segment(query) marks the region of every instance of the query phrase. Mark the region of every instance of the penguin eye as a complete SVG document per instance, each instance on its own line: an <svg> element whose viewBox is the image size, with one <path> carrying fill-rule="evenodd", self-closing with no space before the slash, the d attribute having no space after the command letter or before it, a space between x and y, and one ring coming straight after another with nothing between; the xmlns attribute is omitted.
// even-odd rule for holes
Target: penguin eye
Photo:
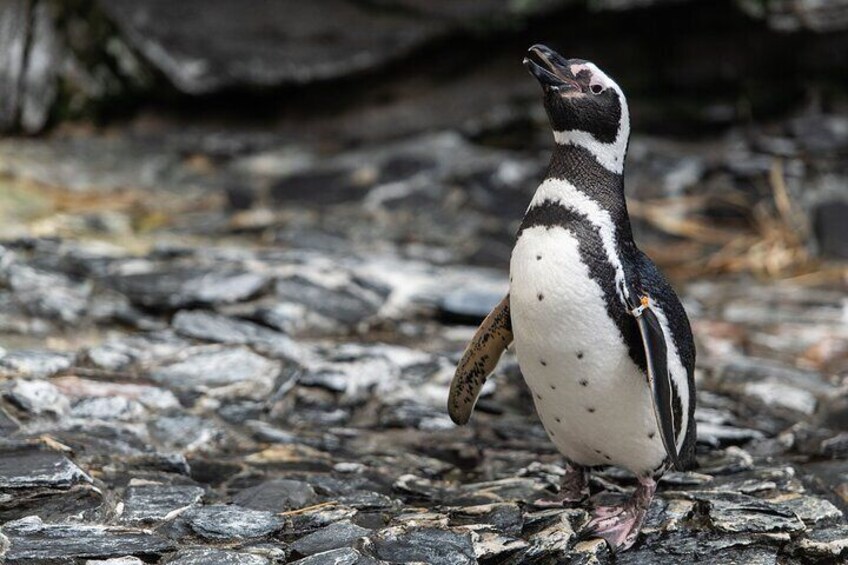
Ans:
<svg viewBox="0 0 848 565"><path fill-rule="evenodd" d="M591 85L590 89L593 94L599 94L604 90L603 87L599 84L593 84L595 85Z"/></svg>

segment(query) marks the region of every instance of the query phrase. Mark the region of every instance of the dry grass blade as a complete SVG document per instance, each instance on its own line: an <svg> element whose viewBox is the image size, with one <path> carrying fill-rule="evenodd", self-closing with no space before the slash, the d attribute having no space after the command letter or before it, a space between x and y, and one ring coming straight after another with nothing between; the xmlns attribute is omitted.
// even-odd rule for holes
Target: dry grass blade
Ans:
<svg viewBox="0 0 848 565"><path fill-rule="evenodd" d="M727 230L714 228L706 223L689 217L685 217L684 214L692 211L691 201L683 201L676 199L667 199L642 202L632 200L627 203L631 215L641 218L662 231L669 234L707 244L723 245L738 237L738 233Z"/></svg>
<svg viewBox="0 0 848 565"><path fill-rule="evenodd" d="M691 245L674 244L674 251L654 254L676 276L687 278L712 274L733 273L749 273L768 279L791 278L813 284L817 281L830 282L846 278L845 267L824 265L810 254L807 243L808 230L802 213L794 206L785 180L783 162L775 158L767 178L771 198L760 202L750 210L751 229L745 231L718 227L692 217L705 209L706 200L702 198L668 199L648 201L628 201L632 216L642 219L660 231L687 240Z"/></svg>

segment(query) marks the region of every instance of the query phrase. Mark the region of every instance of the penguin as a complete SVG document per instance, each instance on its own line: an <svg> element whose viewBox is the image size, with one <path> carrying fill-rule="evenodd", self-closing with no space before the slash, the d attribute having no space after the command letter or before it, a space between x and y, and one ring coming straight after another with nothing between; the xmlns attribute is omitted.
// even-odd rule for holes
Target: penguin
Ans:
<svg viewBox="0 0 848 565"><path fill-rule="evenodd" d="M559 494L542 505L579 503L588 498L587 470L609 464L629 470L638 478L635 491L623 505L593 507L583 534L604 539L614 552L628 549L635 543L660 478L668 469L685 470L693 468L696 433L694 368L695 348L688 317L672 287L654 264L635 244L624 195L623 173L630 132L629 108L622 89L591 61L565 58L541 44L532 46L523 63L540 84L555 143L550 164L520 224L511 257L509 292L481 324L460 360L450 388L447 408L455 424L467 424L481 389L505 349L512 343L519 366L531 394L539 417L551 441L566 459L565 472Z"/></svg>

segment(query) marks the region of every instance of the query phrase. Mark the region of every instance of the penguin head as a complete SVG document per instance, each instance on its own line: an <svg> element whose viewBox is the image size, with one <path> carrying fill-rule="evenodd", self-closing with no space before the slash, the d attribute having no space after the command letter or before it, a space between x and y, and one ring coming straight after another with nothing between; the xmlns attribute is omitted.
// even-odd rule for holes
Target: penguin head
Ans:
<svg viewBox="0 0 848 565"><path fill-rule="evenodd" d="M557 143L580 145L590 150L604 166L616 172L621 172L630 131L628 106L623 92L619 86L593 63L579 59L566 59L548 47L538 44L531 47L523 61L528 70L539 82L543 91L544 103Z"/></svg>

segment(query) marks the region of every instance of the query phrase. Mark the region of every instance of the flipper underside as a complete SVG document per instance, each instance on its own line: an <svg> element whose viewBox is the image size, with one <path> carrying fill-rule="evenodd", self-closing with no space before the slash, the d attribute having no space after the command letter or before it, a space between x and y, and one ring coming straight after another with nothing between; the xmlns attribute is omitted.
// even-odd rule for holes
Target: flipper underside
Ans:
<svg viewBox="0 0 848 565"><path fill-rule="evenodd" d="M486 317L476 332L461 358L452 381L448 401L448 411L452 420L459 425L465 425L469 420L483 385L497 364L503 352L513 340L508 294Z"/></svg>

